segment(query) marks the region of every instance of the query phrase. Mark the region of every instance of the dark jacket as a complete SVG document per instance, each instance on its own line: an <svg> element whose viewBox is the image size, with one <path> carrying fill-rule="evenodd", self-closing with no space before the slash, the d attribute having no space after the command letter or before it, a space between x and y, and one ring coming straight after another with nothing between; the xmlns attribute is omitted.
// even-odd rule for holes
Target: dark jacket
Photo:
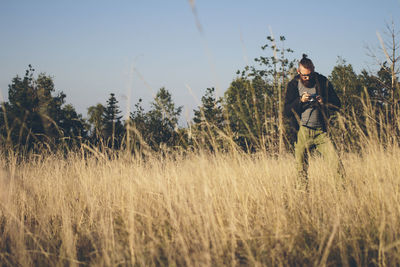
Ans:
<svg viewBox="0 0 400 267"><path fill-rule="evenodd" d="M340 101L332 85L326 77L320 74L315 73L316 87L316 93L321 96L324 104L322 105L318 104L318 107L321 112L323 119L323 126L325 131L327 130L328 122L331 112L338 111L341 105ZM300 98L298 87L298 82L301 76L297 75L296 77L291 80L288 84L286 92L284 110L285 115L290 118L291 123L298 131L299 127L298 122L301 118L301 114L309 107L309 103L301 103Z"/></svg>

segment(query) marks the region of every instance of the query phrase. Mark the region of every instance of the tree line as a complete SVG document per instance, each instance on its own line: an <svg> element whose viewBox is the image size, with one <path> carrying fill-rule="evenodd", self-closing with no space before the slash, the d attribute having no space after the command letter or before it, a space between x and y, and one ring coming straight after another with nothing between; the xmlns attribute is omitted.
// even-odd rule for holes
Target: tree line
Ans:
<svg viewBox="0 0 400 267"><path fill-rule="evenodd" d="M0 116L0 140L2 145L17 150L29 151L46 147L52 149L57 147L78 148L83 144L112 149L119 149L164 151L178 149L194 149L200 147L212 150L226 150L233 146L248 151L268 150L275 154L290 148L294 140L294 131L283 114L283 106L286 84L296 73L297 62L289 59L294 50L285 48L285 37L275 38L268 36L266 44L261 47L264 55L255 59L255 64L237 71L236 76L221 97L217 97L215 87L206 88L200 104L194 111L194 118L184 128L177 125L183 108L175 104L168 88L160 88L152 101L150 110L145 110L141 99L136 103L128 119L123 119L116 95L112 93L104 104L99 103L88 108L87 118L83 118L71 104L67 104L65 92L56 92L52 77L43 73L36 75L34 69L30 64L23 77L15 76L8 87L8 101L1 103ZM352 123L334 117L331 124L347 124L348 133L337 133L342 143L354 138L355 132L350 129L355 126L366 131L367 125L372 119L378 129L382 122L381 114L385 122L394 127L390 129L398 131L398 109L400 88L398 78L396 51L397 43L393 42L394 52L380 65L380 69L374 74L363 69L358 75L351 65L340 57L328 76L342 102L343 107L339 115L343 118L353 118ZM373 110L373 114L366 112L367 105Z"/></svg>

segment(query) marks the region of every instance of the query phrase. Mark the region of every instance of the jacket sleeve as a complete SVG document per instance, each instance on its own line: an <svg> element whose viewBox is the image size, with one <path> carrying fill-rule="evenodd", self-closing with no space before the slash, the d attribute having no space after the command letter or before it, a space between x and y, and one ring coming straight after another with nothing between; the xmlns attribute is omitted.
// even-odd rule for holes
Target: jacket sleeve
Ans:
<svg viewBox="0 0 400 267"><path fill-rule="evenodd" d="M331 111L337 111L340 109L341 105L340 99L338 97L335 91L331 82L327 81L328 97L326 105L326 109L327 108Z"/></svg>
<svg viewBox="0 0 400 267"><path fill-rule="evenodd" d="M292 82L289 82L287 87L285 99L284 110L285 115L289 117L294 115L293 111L297 113L297 115L301 114L302 110L302 103L300 102L300 98L297 87L296 82L290 81Z"/></svg>

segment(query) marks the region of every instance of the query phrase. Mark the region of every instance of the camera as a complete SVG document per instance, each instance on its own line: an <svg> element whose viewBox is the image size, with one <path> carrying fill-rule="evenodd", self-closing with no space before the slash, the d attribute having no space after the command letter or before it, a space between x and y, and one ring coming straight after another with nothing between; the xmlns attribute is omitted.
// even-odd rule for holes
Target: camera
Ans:
<svg viewBox="0 0 400 267"><path fill-rule="evenodd" d="M309 97L309 102L313 102L317 100L318 94L311 94Z"/></svg>

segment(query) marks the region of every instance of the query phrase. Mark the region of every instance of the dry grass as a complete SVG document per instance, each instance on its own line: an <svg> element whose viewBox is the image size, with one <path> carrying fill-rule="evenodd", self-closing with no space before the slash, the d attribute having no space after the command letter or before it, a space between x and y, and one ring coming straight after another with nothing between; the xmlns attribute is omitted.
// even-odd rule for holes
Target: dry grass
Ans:
<svg viewBox="0 0 400 267"><path fill-rule="evenodd" d="M194 153L172 158L149 158L145 160L121 154L118 158L109 160L94 156L83 158L80 153L71 154L66 158L52 155L32 157L21 163L1 160L0 261L6 266L55 265L138 266L171 265L187 266L282 265L400 265L400 149L396 146L384 150L379 146L370 145L360 154L344 154L343 161L346 171L346 189L343 189L334 170L320 159L312 159L310 167L310 193L295 189L296 179L294 160L290 154L275 159L263 153L252 155L233 152L225 154Z"/></svg>

